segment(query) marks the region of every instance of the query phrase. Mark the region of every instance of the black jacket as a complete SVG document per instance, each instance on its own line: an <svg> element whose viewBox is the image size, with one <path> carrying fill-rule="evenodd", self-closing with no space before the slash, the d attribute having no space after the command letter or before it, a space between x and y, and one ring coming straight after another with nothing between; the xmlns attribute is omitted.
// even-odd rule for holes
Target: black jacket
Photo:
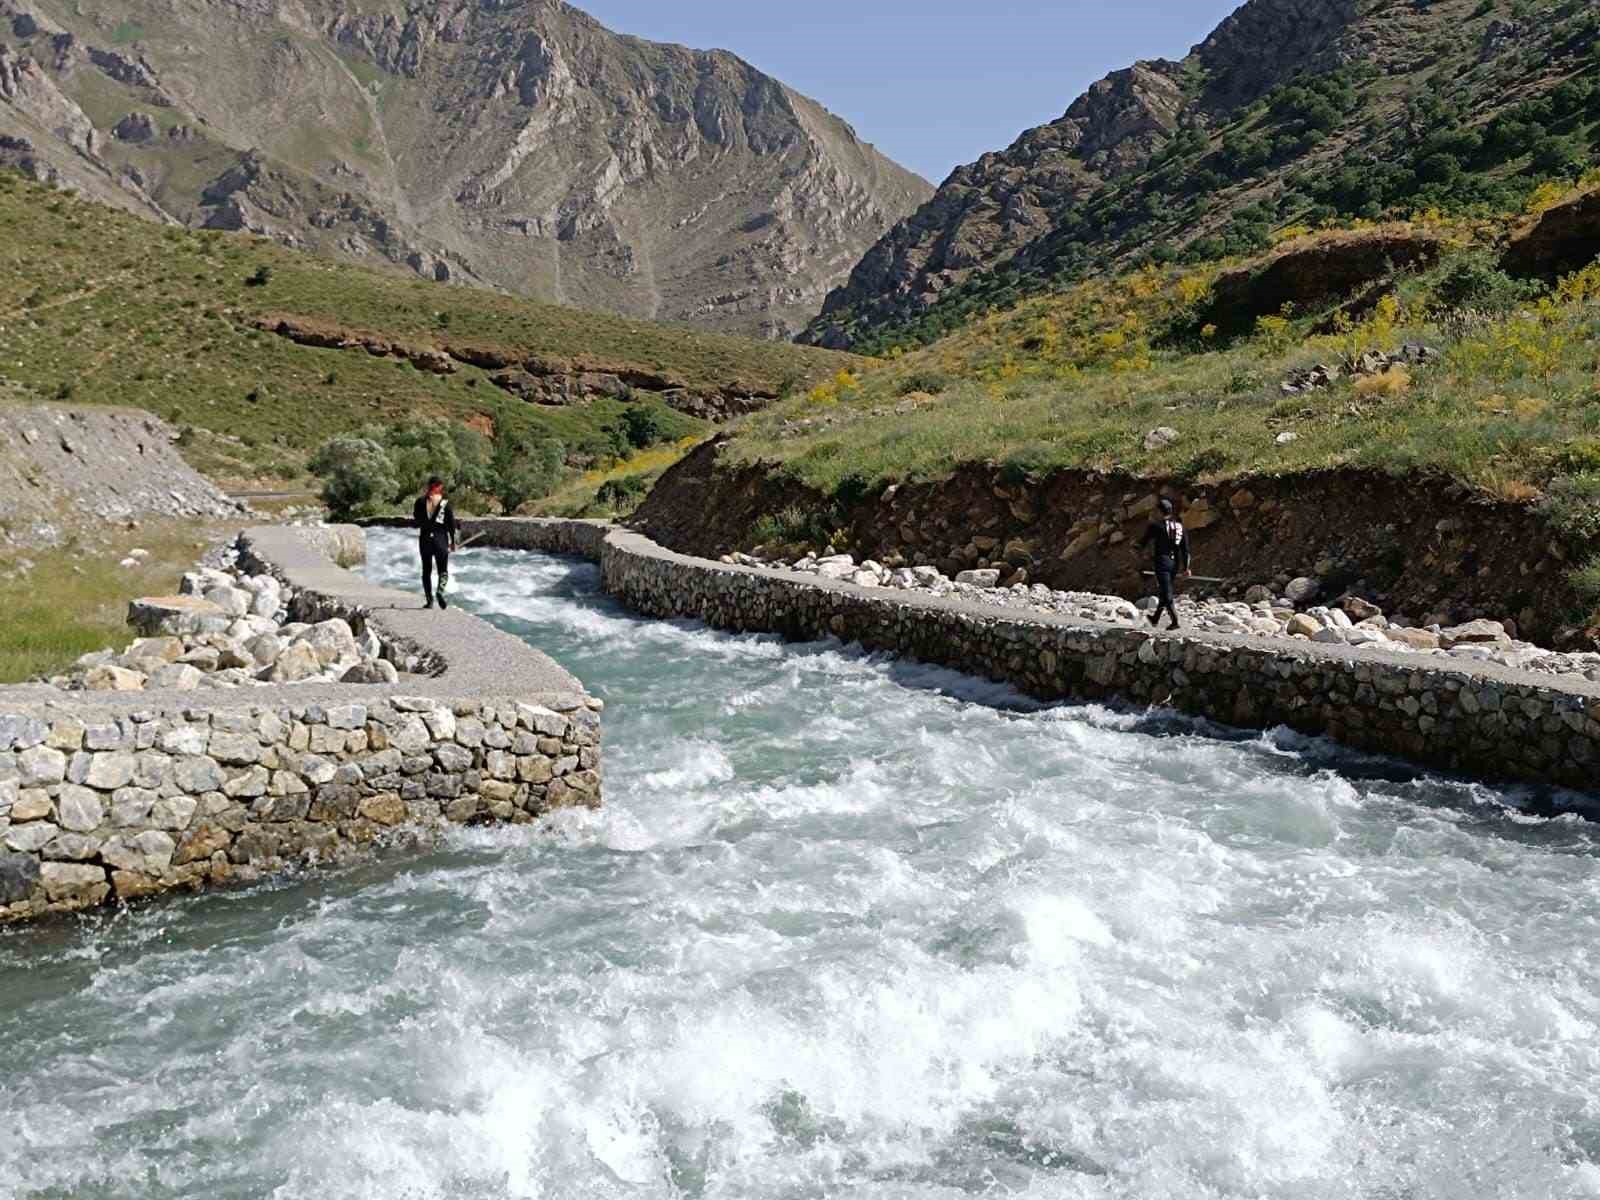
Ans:
<svg viewBox="0 0 1600 1200"><path fill-rule="evenodd" d="M1187 572L1191 566L1191 560L1189 540L1182 523L1174 517L1152 521L1140 543L1141 547L1149 545L1154 547L1155 565L1158 571Z"/></svg>
<svg viewBox="0 0 1600 1200"><path fill-rule="evenodd" d="M456 544L458 533L453 507L447 499L442 499L434 514L429 515L426 496L418 498L414 507L413 522L418 529L421 540L432 543L438 549L447 550Z"/></svg>

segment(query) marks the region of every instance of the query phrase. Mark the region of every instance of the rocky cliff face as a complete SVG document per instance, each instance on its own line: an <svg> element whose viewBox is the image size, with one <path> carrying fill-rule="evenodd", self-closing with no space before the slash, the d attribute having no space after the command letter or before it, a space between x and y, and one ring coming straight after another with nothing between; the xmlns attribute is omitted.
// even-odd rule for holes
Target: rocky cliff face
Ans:
<svg viewBox="0 0 1600 1200"><path fill-rule="evenodd" d="M0 159L143 212L192 225L256 231L308 249L404 263L430 279L470 281L580 305L775 337L796 333L871 243L931 194L928 185L861 142L844 122L728 53L689 50L617 35L560 0L362 6L342 0L120 0L89 15L62 0L0 0Z"/></svg>
<svg viewBox="0 0 1600 1200"><path fill-rule="evenodd" d="M1389 162L1402 167L1435 125L1474 126L1583 68L1593 37L1583 35L1583 6L1569 5L1538 27L1506 21L1515 6L1508 0L1440 0L1404 4L1381 0L1248 0L1181 62L1144 61L1096 82L1059 120L1024 133L1011 147L956 170L929 201L874 244L843 286L833 292L802 340L832 347L877 349L894 330L915 329L910 341L927 340L943 331L928 315L948 312L955 324L987 305L1015 299L992 281L998 272L1042 284L1067 267L1078 273L1135 258L1158 243L1177 251L1199 238L1225 231L1240 211L1267 202L1274 210L1258 219L1270 225L1292 223L1311 204L1295 190L1353 163ZM1351 73L1325 107L1300 110L1281 102L1285 86L1326 79L1343 68Z"/></svg>

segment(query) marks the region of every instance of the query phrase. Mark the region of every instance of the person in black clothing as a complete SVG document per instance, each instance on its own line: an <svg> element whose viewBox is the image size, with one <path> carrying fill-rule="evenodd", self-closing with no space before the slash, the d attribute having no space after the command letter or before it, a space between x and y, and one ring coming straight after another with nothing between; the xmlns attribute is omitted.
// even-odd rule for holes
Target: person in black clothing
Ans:
<svg viewBox="0 0 1600 1200"><path fill-rule="evenodd" d="M1173 501L1163 498L1159 504L1161 519L1150 524L1140 544L1153 546L1155 574L1158 586L1158 607L1149 619L1152 626L1158 626L1163 610L1170 615L1169 629L1178 629L1180 624L1175 605L1174 582L1179 575L1189 575L1192 569L1189 542L1182 523L1175 517Z"/></svg>
<svg viewBox="0 0 1600 1200"><path fill-rule="evenodd" d="M440 609L447 608L446 594L448 582L449 556L457 547L458 531L453 509L444 495L444 483L439 477L429 478L425 491L415 504L413 518L419 533L425 607L431 607L435 601L434 572L437 567L438 581L437 602Z"/></svg>

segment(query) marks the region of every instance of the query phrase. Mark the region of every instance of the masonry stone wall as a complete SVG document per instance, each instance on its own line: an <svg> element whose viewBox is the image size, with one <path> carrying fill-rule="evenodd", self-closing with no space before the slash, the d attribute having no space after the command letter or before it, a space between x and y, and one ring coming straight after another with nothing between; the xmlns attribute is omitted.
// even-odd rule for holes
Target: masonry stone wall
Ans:
<svg viewBox="0 0 1600 1200"><path fill-rule="evenodd" d="M290 583L307 615L339 616L379 637L387 653L412 672L396 686L282 685L213 692L64 693L37 687L0 689L0 923L172 891L248 881L295 866L345 862L404 832L468 822L528 823L549 809L600 803L600 703L547 657L465 613L424 613L410 597L386 591L335 567L325 556L351 540L268 528L242 538L244 554Z"/></svg>
<svg viewBox="0 0 1600 1200"><path fill-rule="evenodd" d="M600 554L605 589L632 610L657 618L692 618L726 631L775 633L795 641L832 637L1009 683L1039 699L1117 699L1153 704L1243 727L1283 726L1436 768L1485 779L1529 781L1600 793L1600 685L1569 683L1500 667L1465 668L1410 656L1309 643L1135 629L997 610L962 601L879 590L789 573L727 565L675 554L628 530L612 529L604 534ZM562 528L574 522L527 522L504 543L547 549L588 542L596 533Z"/></svg>

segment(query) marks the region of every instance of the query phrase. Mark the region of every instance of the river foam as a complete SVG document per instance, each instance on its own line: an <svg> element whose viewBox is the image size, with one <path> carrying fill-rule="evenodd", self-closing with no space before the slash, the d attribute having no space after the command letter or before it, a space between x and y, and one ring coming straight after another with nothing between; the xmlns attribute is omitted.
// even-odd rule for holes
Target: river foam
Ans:
<svg viewBox="0 0 1600 1200"><path fill-rule="evenodd" d="M553 653L606 701L606 809L558 814L536 830L463 830L432 855L0 936L0 1179L22 1196L527 1197L1222 1197L1389 1198L1600 1195L1600 976L1595 826L1518 811L1506 793L1421 775L1287 734L1247 735L1163 716L1084 706L1044 707L986 682L823 644L798 647L629 618L598 594L595 568L537 556L469 551L457 560L463 601ZM375 535L369 574L403 586L413 570L407 540Z"/></svg>

